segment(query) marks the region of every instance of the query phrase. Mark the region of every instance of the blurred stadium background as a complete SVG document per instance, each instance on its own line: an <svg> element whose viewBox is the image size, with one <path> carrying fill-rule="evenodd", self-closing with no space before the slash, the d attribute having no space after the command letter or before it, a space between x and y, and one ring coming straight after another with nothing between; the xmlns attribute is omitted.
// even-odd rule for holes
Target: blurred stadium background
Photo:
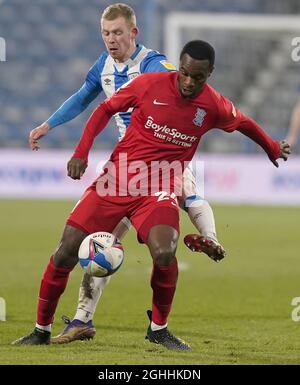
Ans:
<svg viewBox="0 0 300 385"><path fill-rule="evenodd" d="M1 62L0 81L0 104L1 108L0 121L1 132L0 147L26 147L28 131L48 118L59 106L62 102L80 87L88 70L104 48L99 31L99 15L101 10L112 2L104 0L66 0L62 2L58 0L1 0L0 5L0 36L5 38L7 47L7 62ZM262 37L254 33L248 34L248 38L242 38L239 32L227 34L222 31L209 31L185 28L182 37L183 42L196 38L207 39L215 45L217 51L216 70L212 77L211 83L257 120L276 138L283 138L287 131L291 110L296 101L299 78L299 64L291 61L291 39L288 33L282 33L264 41ZM300 3L296 0L266 0L262 1L254 0L241 1L233 0L187 0L180 2L169 0L148 0L144 2L134 0L126 2L135 9L140 30L139 43L166 53L166 34L172 35L173 30L165 31L166 17L172 12L199 12L230 13L235 12L247 14L257 13L279 15L283 14L300 15ZM60 148L73 147L79 138L83 125L93 107L91 106L84 114L63 127L57 127L42 145L45 147ZM224 152L253 152L258 150L240 135L229 136L217 135L205 139L201 150ZM115 143L117 134L115 129L104 131L101 141L97 140L97 146L112 148Z"/></svg>
<svg viewBox="0 0 300 385"><path fill-rule="evenodd" d="M118 134L113 121L97 140L89 168L82 181L75 183L66 177L66 163L90 113L99 102L99 98L81 115L64 126L57 127L41 141L42 149L37 153L30 152L27 145L29 131L49 117L65 99L79 89L89 68L104 48L99 31L99 14L111 1L103 0L0 0L0 36L6 41L6 61L0 62L0 198L27 199L26 201L0 199L0 251L3 262L0 273L0 294L7 302L7 323L0 323L1 363L186 363L186 356L161 352L158 356L141 343L146 323L143 311L151 291L145 283L149 277L150 260L145 249L137 243L133 231L124 242L130 257L110 287L95 321L100 337L91 346L93 355L78 342L71 346L53 348L48 351L34 347L24 351L7 347L12 340L28 331L34 319L36 294L42 270L60 234L63 222L74 203L70 201L39 201L35 199L78 199L83 190L94 177L99 158L105 158L116 143ZM181 278L172 319L172 327L193 343L194 350L188 363L299 363L298 325L292 322L290 316L292 298L299 296L299 241L300 171L300 140L294 150L294 156L277 170L256 145L237 133L230 135L212 131L202 140L200 153L205 161L205 195L212 203L275 204L277 207L214 205L219 236L229 252L228 258L219 265L186 251L180 241L178 253L188 269L181 268ZM181 29L176 45L197 37L213 42L217 50L216 67L211 83L263 126L275 139L283 139L287 133L291 111L299 96L300 63L291 59L291 37L300 36L300 28L279 31L258 29L240 30L194 27L188 24ZM265 15L300 17L300 0L186 0L179 2L171 0L127 0L136 12L140 30L139 43L171 55L174 47L167 43L175 32L167 27L175 12L255 15ZM73 314L81 272L78 268L67 293L57 314ZM193 230L187 218L182 217L182 235ZM120 305L120 292L127 294ZM55 332L61 331L57 322Z"/></svg>
<svg viewBox="0 0 300 385"><path fill-rule="evenodd" d="M70 96L80 88L90 67L95 61L104 48L99 29L99 18L101 11L112 2L104 0L67 0L63 2L56 0L14 0L8 1L0 0L0 36L6 41L6 61L0 62L0 133L0 195L6 197L79 197L82 189L95 174L96 165L75 188L65 177L65 163L78 140L88 116L101 99L97 98L81 115L64 125L56 127L42 142L43 151L33 155L27 148L29 131L44 121ZM134 0L127 2L135 9L140 30L138 42L167 54L177 64L178 52L183 44L190 39L199 38L210 41L217 49L216 68L210 80L211 84L257 121L276 139L284 139L288 129L292 109L299 97L299 62L292 60L292 38L300 35L300 3L296 0L269 0L261 1L211 0L175 2L171 0L149 0L145 2ZM265 203L287 203L300 204L300 181L298 163L295 157L276 173L271 164L267 164L261 149L244 136L237 133L229 135L217 130L213 130L201 140L199 153L206 161L206 194L210 200L220 202ZM95 154L95 163L107 157L117 140L118 133L113 119L95 143L94 149L102 149ZM235 26L231 19L233 13L240 20L239 24L244 28L231 28L220 27L217 17ZM241 17L259 15L263 18L260 22L249 20L244 22ZM247 184L249 180L258 187L255 195L249 193ZM185 24L175 30L174 24L181 19L185 19ZM297 155L300 150L300 140L292 152ZM241 169L242 165L253 166L251 170ZM62 181L60 188L55 188L55 183ZM257 154L262 162L255 163ZM229 157L228 169L223 168ZM262 164L262 174L256 173ZM204 20L203 13L211 16ZM224 178L228 189L224 189ZM44 152L47 148L53 152Z"/></svg>

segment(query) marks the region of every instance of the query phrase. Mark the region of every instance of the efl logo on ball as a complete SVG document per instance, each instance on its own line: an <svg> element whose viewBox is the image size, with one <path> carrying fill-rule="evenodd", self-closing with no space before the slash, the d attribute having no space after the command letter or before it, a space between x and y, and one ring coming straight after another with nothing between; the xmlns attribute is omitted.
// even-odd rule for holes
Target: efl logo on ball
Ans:
<svg viewBox="0 0 300 385"><path fill-rule="evenodd" d="M120 267L124 258L124 252L121 243L117 241L116 237L113 234L105 232L96 232L86 237L81 244L79 250L79 261L85 272L92 276L99 277L104 277L114 274Z"/></svg>

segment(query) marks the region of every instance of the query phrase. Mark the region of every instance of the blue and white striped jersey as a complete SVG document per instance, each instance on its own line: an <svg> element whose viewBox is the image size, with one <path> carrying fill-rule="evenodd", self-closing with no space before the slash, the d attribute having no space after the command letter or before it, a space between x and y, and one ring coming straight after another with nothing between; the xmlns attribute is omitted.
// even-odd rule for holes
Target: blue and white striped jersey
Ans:
<svg viewBox="0 0 300 385"><path fill-rule="evenodd" d="M119 88L127 82L142 73L149 72L162 72L176 69L169 63L167 63L165 55L163 55L156 51L147 48L141 45L138 45L133 55L125 63L116 63L110 55L106 52L103 53L92 67L89 72L86 79L87 88L93 92L96 88L100 92L103 90L106 96L109 97ZM118 113L115 116L116 121L121 138L125 133L127 127L128 127L130 119L130 112Z"/></svg>
<svg viewBox="0 0 300 385"><path fill-rule="evenodd" d="M107 52L103 52L98 59L90 69L88 73L84 84L79 91L70 97L47 121L50 124L51 128L68 121L74 118L82 112L96 97L102 90L108 98L119 88L127 82L142 73L149 72L162 72L171 71L176 69L171 63L167 62L165 55L153 50L147 48L142 45L137 45L136 49L133 55L125 63L116 63L113 59ZM117 126L120 134L120 138L122 138L129 124L130 118L130 111L126 112L118 113L115 116Z"/></svg>

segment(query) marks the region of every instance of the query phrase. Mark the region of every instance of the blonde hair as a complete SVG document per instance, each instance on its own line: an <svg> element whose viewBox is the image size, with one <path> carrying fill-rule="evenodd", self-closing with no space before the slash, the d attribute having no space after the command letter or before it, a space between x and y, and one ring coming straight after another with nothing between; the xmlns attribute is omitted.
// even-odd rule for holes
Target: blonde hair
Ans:
<svg viewBox="0 0 300 385"><path fill-rule="evenodd" d="M121 3L117 3L109 6L104 10L101 16L101 21L102 19L109 20L114 20L119 17L123 17L130 27L136 27L136 18L134 10L129 6L127 4Z"/></svg>

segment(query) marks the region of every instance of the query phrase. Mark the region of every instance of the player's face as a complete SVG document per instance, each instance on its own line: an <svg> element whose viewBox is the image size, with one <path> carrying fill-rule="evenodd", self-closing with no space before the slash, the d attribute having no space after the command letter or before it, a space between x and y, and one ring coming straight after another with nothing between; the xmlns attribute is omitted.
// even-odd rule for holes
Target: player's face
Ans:
<svg viewBox="0 0 300 385"><path fill-rule="evenodd" d="M203 87L211 73L213 69L208 60L198 60L194 59L187 54L184 54L180 61L179 73L178 82L178 87L182 97L187 98L193 98L197 96Z"/></svg>
<svg viewBox="0 0 300 385"><path fill-rule="evenodd" d="M138 32L137 28L129 26L125 19L123 17L119 17L113 20L109 20L101 19L101 34L107 50L112 58L117 62L124 62L129 59L136 49L135 44L135 38Z"/></svg>

